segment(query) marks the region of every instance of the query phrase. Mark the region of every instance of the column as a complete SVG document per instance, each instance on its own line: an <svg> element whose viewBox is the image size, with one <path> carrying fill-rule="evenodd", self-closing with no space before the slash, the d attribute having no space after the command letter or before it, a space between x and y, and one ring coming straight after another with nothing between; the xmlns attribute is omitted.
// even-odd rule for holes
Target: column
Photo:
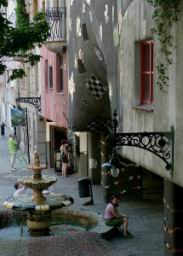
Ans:
<svg viewBox="0 0 183 256"><path fill-rule="evenodd" d="M100 132L89 132L88 135L88 154L89 176L91 179L92 184L96 185L97 184L101 184L101 162L100 157L101 159L100 150Z"/></svg>
<svg viewBox="0 0 183 256"><path fill-rule="evenodd" d="M165 254L166 256L170 256L183 255L183 198L183 189L172 182L165 179L164 184L164 223L165 245Z"/></svg>

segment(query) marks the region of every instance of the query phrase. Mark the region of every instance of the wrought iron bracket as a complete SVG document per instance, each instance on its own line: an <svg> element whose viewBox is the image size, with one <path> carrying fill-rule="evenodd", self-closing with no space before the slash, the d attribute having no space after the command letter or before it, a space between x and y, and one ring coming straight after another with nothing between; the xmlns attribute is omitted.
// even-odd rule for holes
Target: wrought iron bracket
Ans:
<svg viewBox="0 0 183 256"><path fill-rule="evenodd" d="M113 121L108 123L108 129L109 135L108 139L115 149L118 146L128 146L137 147L148 151L154 154L163 160L166 164L166 170L172 170L173 172L174 164L174 131L173 127L172 127L170 132L147 132L121 133L117 133L117 128L118 124L117 117L117 112L115 111L113 115Z"/></svg>
<svg viewBox="0 0 183 256"><path fill-rule="evenodd" d="M22 103L26 103L34 105L36 109L40 112L41 110L41 97L18 97L17 99L16 97L16 102Z"/></svg>

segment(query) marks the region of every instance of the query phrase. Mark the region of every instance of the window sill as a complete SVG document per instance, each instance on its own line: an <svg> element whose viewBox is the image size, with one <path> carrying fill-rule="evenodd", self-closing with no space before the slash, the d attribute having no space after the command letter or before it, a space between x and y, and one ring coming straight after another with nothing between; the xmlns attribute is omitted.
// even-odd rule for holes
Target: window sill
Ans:
<svg viewBox="0 0 183 256"><path fill-rule="evenodd" d="M45 91L50 91L51 90L52 92L53 88L45 88Z"/></svg>
<svg viewBox="0 0 183 256"><path fill-rule="evenodd" d="M154 110L153 105L135 105L132 107L136 110L139 110L149 112L154 112Z"/></svg>
<svg viewBox="0 0 183 256"><path fill-rule="evenodd" d="M56 92L56 94L60 95L64 95L64 92Z"/></svg>
<svg viewBox="0 0 183 256"><path fill-rule="evenodd" d="M53 89L45 89L45 93L48 93L53 92Z"/></svg>

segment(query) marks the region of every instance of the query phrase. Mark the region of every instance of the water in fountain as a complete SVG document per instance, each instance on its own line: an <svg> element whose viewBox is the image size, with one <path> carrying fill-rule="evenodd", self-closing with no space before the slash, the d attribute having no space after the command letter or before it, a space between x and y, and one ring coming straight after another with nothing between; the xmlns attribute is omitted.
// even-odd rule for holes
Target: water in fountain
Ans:
<svg viewBox="0 0 183 256"><path fill-rule="evenodd" d="M18 179L18 182L24 186L32 190L32 195L23 195L16 198L14 197L9 198L4 204L5 208L11 209L19 211L25 211L28 213L27 220L28 229L30 234L34 236L48 235L50 231L50 225L51 213L52 211L63 207L70 206L74 202L73 198L67 195L50 193L46 195L43 195L43 191L49 188L53 184L57 181L56 177L49 177L45 175L43 177L41 171L48 168L44 165L40 164L39 155L35 150L33 160L34 158L34 164L27 167L34 172L32 177L23 177Z"/></svg>

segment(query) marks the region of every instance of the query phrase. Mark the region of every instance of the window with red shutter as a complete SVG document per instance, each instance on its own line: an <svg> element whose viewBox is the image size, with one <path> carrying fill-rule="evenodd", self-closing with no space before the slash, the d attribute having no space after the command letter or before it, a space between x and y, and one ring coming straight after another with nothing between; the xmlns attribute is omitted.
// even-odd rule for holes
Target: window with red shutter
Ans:
<svg viewBox="0 0 183 256"><path fill-rule="evenodd" d="M140 91L140 101L141 105L146 104L151 104L153 101L153 41L148 40L150 41L144 41L140 43L140 63L141 61L140 76L141 76L140 83L141 90Z"/></svg>

